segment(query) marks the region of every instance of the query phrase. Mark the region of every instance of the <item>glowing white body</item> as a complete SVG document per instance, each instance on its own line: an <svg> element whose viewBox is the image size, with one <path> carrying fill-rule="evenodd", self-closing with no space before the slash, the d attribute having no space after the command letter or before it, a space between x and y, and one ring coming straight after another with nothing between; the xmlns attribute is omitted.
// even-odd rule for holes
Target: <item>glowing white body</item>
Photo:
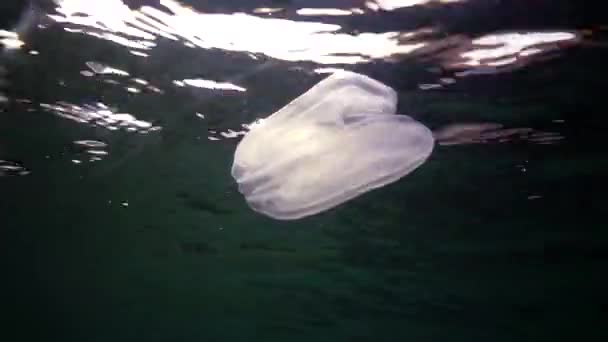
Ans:
<svg viewBox="0 0 608 342"><path fill-rule="evenodd" d="M393 89L366 76L350 72L339 72L330 76L253 128L245 136L236 149L232 174L251 208L276 219L297 219L327 210L366 192L395 181L413 171L427 159L433 150L434 140L431 131L408 116L396 114L397 95Z"/></svg>

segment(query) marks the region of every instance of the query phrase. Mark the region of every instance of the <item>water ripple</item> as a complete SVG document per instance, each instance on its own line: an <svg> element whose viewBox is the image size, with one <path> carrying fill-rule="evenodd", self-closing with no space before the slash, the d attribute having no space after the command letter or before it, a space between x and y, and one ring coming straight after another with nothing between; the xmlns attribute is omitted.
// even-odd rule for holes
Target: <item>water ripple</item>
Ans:
<svg viewBox="0 0 608 342"><path fill-rule="evenodd" d="M0 160L0 176L22 176L27 175L31 172L19 163L5 160Z"/></svg>

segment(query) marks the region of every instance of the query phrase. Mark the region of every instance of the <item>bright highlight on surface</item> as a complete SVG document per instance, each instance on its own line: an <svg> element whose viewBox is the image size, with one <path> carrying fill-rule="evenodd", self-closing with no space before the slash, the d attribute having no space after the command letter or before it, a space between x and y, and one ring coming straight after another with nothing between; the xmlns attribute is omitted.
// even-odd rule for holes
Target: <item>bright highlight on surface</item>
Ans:
<svg viewBox="0 0 608 342"><path fill-rule="evenodd" d="M349 10L346 10L334 8L301 8L296 11L297 15L308 16L348 16L353 14L353 12Z"/></svg>
<svg viewBox="0 0 608 342"><path fill-rule="evenodd" d="M199 88L204 88L214 90L231 90L241 92L245 92L247 89L230 83L224 82L218 82L210 80L202 79L186 79L179 81L174 81L174 84L181 87L188 86Z"/></svg>
<svg viewBox="0 0 608 342"><path fill-rule="evenodd" d="M161 38L182 42L186 46L207 49L216 48L231 51L258 53L279 59L290 61L311 61L323 64L350 64L367 62L402 54L407 54L424 46L425 42L406 42L403 37L411 38L411 33L403 32L390 32L349 34L339 32L342 26L312 21L296 21L251 15L243 13L223 14L202 13L172 0L160 0L163 10L147 6L132 10L120 0L109 0L93 2L86 0L58 0L57 13L49 16L52 20L66 25L65 31L83 34L114 42L130 49L131 53L140 56L149 56L149 51L157 46L156 39ZM353 9L346 10L336 9L305 9L300 10L300 15L346 15L358 12Z"/></svg>
<svg viewBox="0 0 608 342"><path fill-rule="evenodd" d="M461 2L464 0L376 0L372 1L367 1L366 4L367 7L373 10L381 9L386 11L390 11L402 8L428 4L431 3L436 3L445 4L450 3Z"/></svg>
<svg viewBox="0 0 608 342"><path fill-rule="evenodd" d="M546 44L570 41L578 37L574 34L569 32L534 32L520 33L515 32L511 33L488 35L476 39L472 42L477 48L460 54L466 60L464 63L471 66L476 66L481 64L485 64L491 66L498 66L506 64L511 64L512 59L521 55L523 57L542 52L547 49L542 49Z"/></svg>
<svg viewBox="0 0 608 342"><path fill-rule="evenodd" d="M129 76L129 73L125 71L108 66L98 62L92 61L90 61L85 63L94 73L99 74L109 74L121 76Z"/></svg>
<svg viewBox="0 0 608 342"><path fill-rule="evenodd" d="M461 42L462 46L457 46L442 53L443 65L449 69L461 69L454 75L461 76L480 74L493 74L505 71L510 71L528 65L532 62L551 53L558 53L568 47L577 45L581 40L580 34L575 31L546 31L542 32L502 32L485 35L469 41Z"/></svg>
<svg viewBox="0 0 608 342"><path fill-rule="evenodd" d="M3 30L0 30L0 46L2 46L6 49L12 50L21 48L25 43L21 40L20 41L19 35L15 32Z"/></svg>
<svg viewBox="0 0 608 342"><path fill-rule="evenodd" d="M31 172L19 163L5 160L0 160L0 176L22 176L27 175Z"/></svg>
<svg viewBox="0 0 608 342"><path fill-rule="evenodd" d="M297 219L325 211L373 189L378 188L395 181L413 171L427 159L433 150L434 142L433 135L426 127L406 115L396 115L397 95L393 89L366 76L350 72L336 72L257 125L253 126L237 147L232 168L232 174L251 208L276 219Z"/></svg>
<svg viewBox="0 0 608 342"><path fill-rule="evenodd" d="M123 129L129 132L136 132L144 134L162 129L158 126L154 126L149 122L143 120L139 120L132 115L127 113L116 113L113 109L102 103L89 104L81 105L77 105L61 101L54 104L49 104L43 103L40 105L43 109L54 112L58 116L78 122L83 123L88 123L96 126L103 127L110 130L116 130Z"/></svg>

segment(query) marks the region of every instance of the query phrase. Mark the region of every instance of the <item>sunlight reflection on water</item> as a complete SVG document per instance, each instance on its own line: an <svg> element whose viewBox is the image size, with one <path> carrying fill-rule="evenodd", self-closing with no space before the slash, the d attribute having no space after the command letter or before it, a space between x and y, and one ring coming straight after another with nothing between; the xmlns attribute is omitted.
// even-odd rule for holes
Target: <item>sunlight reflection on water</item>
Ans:
<svg viewBox="0 0 608 342"><path fill-rule="evenodd" d="M29 170L19 163L17 162L10 161L4 160L0 160L0 176L24 176L30 174L30 170Z"/></svg>
<svg viewBox="0 0 608 342"><path fill-rule="evenodd" d="M449 69L462 69L455 76L495 73L522 66L547 52L553 52L580 42L581 35L575 31L515 32L499 32L478 37L452 36L441 38L441 31L432 30L343 33L341 25L312 21L295 21L271 16L281 8L257 8L252 12L267 15L262 17L245 13L218 14L201 12L172 0L159 0L162 9L146 6L132 10L120 0L103 1L94 5L87 1L79 0L58 0L57 14L48 15L54 21L66 25L65 30L89 35L128 47L134 55L146 57L157 45L157 39L162 38L181 42L186 46L207 49L216 48L225 50L264 54L270 57L287 61L309 61L321 64L352 64L391 59L396 56L416 55L437 52L441 54L443 66ZM296 13L302 16L340 16L365 14L361 8L299 8ZM388 0L379 0L372 3L377 7L387 11L416 5L453 3L462 1Z"/></svg>
<svg viewBox="0 0 608 342"><path fill-rule="evenodd" d="M17 49L21 48L24 44L24 42L19 39L19 35L15 32L8 31L4 30L0 30L0 46L2 46L6 49Z"/></svg>
<svg viewBox="0 0 608 342"><path fill-rule="evenodd" d="M299 21L275 16L289 12L287 8L258 7L247 13L208 13L186 6L175 0L159 0L156 7L149 6L129 7L121 0L110 0L95 2L84 0L56 0L55 12L47 15L34 27L42 31L53 25L59 26L68 34L76 33L112 42L126 48L138 60L162 52L158 44L163 40L180 43L187 48L241 52L256 62L263 55L272 59L290 62L312 62L311 73L329 74L346 69L351 65L378 61L397 62L408 56L424 61L430 60L443 70L441 75L428 83L417 84L420 91L434 91L449 87L462 77L484 74L493 74L521 68L550 54L554 55L581 42L584 36L577 30L516 31L494 32L471 36L442 32L441 27L426 27L405 31L349 31L339 24L323 22L324 17L337 17L362 16L370 12L391 11L418 6L464 5L467 1L391 0L361 1L355 7L299 8L290 11ZM169 86L200 88L206 91L241 93L244 97L249 90L237 80L207 79L198 74L172 78L168 84L156 84L122 69L91 59L80 72L81 77L96 78L102 82L122 87L131 97L147 91L163 95ZM160 130L161 126L137 118L138 114L116 112L106 100L98 102L73 103L68 101L34 104L63 118L113 131L119 130L144 134ZM471 124L463 123L436 132L442 145L514 141L524 140L532 143L551 144L562 138L551 133L537 132L527 128L506 128L494 123ZM0 30L0 46L5 51L26 51L31 56L44 55L45 51L31 50L21 25L13 31ZM247 122L231 129L209 130L208 141L238 138L246 134L250 126ZM100 158L105 154L92 148L92 158ZM9 98L0 93L0 103L11 102ZM200 120L207 120L204 114L196 113Z"/></svg>
<svg viewBox="0 0 608 342"><path fill-rule="evenodd" d="M366 6L371 9L376 10L381 9L387 11L395 10L401 8L410 7L432 3L446 4L451 3L462 2L466 0L376 0L374 1L367 1Z"/></svg>
<svg viewBox="0 0 608 342"><path fill-rule="evenodd" d="M165 10L144 6L138 9L132 10L119 0L99 2L92 6L90 2L78 0L63 0L58 3L57 14L49 15L55 22L75 25L80 28L69 27L70 32L84 33L99 38L109 40L136 50L150 50L156 45L155 40L160 37L191 44L204 49L217 48L232 51L262 53L275 58L290 61L311 61L323 64L348 64L366 62L399 54L407 54L424 46L423 41L407 44L399 42L405 37L413 38L411 33L390 31L391 32L350 34L339 32L342 26L311 21L297 21L273 18L263 18L245 13L217 14L202 13L184 6L173 0L161 0L160 4ZM311 9L307 9L303 14L310 14Z"/></svg>
<svg viewBox="0 0 608 342"><path fill-rule="evenodd" d="M126 113L116 113L109 107L103 103L87 104L81 106L61 101L56 102L58 103L52 104L42 103L40 106L44 109L52 112L61 117L78 122L90 124L112 130L116 130L123 129L130 132L137 132L143 134L162 129L158 126L154 126L149 122L136 119L133 115Z"/></svg>

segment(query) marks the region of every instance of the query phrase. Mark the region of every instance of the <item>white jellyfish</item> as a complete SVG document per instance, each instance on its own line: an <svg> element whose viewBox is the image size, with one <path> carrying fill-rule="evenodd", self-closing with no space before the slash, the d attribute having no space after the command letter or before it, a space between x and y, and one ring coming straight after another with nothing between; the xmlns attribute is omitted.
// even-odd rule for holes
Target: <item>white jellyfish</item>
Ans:
<svg viewBox="0 0 608 342"><path fill-rule="evenodd" d="M250 207L254 210L276 219L291 220L313 215L337 206L364 193L396 181L419 167L430 155L434 146L433 132L407 115L396 115L397 95L393 89L364 75L343 71L333 74L287 105L258 124L253 126L239 144L235 152L232 175Z"/></svg>

